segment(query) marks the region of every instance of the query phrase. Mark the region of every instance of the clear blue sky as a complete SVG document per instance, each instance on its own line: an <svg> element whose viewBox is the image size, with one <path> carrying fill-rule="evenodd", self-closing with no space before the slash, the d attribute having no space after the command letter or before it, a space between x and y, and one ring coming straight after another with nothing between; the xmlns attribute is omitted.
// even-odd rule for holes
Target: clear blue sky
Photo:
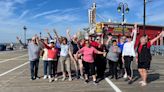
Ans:
<svg viewBox="0 0 164 92"><path fill-rule="evenodd" d="M57 29L59 35L65 35L65 29L69 26L72 30L72 34L75 33L82 28L88 26L88 15L87 17L88 10L87 10L91 5L93 1L94 0L0 0L0 43L3 42L15 42L16 40L15 36L19 36L23 38L23 25L27 26L27 37L31 37L35 34L42 32L43 36L46 36L44 30L49 29L51 33L53 28ZM122 18L120 13L117 12L117 7L119 3L120 2L124 2L128 3L130 10L130 11L126 16L126 21L129 23L142 23L143 19L143 0L96 0L97 4L97 14L103 18L96 17L98 22L104 21L108 21L110 19L113 21L120 22ZM164 10L163 12L164 1L162 0L146 0L152 2L147 3L147 19L146 23L149 24L156 25L160 25L164 26Z"/></svg>

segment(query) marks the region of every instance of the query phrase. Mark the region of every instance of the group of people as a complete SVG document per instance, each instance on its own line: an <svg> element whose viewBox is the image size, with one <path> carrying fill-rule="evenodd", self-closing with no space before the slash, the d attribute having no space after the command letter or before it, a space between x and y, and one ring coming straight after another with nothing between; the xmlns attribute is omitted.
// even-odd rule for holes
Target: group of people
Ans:
<svg viewBox="0 0 164 92"><path fill-rule="evenodd" d="M39 62L40 58L42 58L43 64L44 74L43 79L49 79L49 82L56 81L58 80L58 63L60 63L60 66L62 74L62 81L66 80L68 75L68 80L72 82L72 77L74 74L76 79L81 79L85 80L85 84L86 83L90 82L90 77L88 76L92 76L93 84L97 85L98 83L98 79L104 78L108 76L108 73L111 77L111 79L115 78L116 80L122 77L126 78L127 79L129 84L131 84L133 79L133 75L132 62L135 58L138 66L138 70L142 80L142 81L138 82L143 86L147 85L147 70L150 66L151 57L150 50L151 45L158 39L162 36L164 35L164 32L161 32L158 36L151 40L148 40L148 37L145 35L141 38L136 50L135 51L135 47L137 32L137 24L135 24L134 27L130 36L123 36L119 39L116 39L110 34L109 33L105 39L105 36L103 35L94 38L92 37L87 37L84 39L80 39L75 35L71 37L70 35L70 31L68 28L66 32L67 33L67 37L59 37L56 31L54 30L53 30L55 35L53 38L50 33L47 31L48 36L43 39L39 38L38 36L34 36L31 41L31 42L28 43L28 49L30 65L31 76L31 80L34 80L39 78L38 74ZM107 72L106 64L108 63L109 67ZM74 67L74 73L72 70L72 64ZM17 39L18 39L20 43L21 41L18 36Z"/></svg>

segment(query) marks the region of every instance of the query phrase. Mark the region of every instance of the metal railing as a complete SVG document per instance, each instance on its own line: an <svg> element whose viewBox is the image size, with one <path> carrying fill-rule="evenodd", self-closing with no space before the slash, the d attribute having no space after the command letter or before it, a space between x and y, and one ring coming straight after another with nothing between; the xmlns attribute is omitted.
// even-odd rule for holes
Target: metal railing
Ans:
<svg viewBox="0 0 164 92"><path fill-rule="evenodd" d="M164 45L156 46L158 45L152 45L150 49L151 54L154 55L160 55L164 56Z"/></svg>

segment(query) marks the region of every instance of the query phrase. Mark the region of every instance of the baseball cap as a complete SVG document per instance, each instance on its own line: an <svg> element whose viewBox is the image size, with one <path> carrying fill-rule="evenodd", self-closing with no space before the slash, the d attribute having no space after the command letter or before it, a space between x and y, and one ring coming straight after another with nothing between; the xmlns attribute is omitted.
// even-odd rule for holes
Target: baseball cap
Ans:
<svg viewBox="0 0 164 92"><path fill-rule="evenodd" d="M50 40L50 43L55 43L55 41L54 40Z"/></svg>

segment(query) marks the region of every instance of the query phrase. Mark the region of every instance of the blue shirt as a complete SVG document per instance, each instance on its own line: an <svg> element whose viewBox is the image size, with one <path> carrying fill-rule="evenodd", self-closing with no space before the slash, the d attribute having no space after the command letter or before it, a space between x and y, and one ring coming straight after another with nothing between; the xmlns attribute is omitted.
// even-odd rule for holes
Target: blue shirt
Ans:
<svg viewBox="0 0 164 92"><path fill-rule="evenodd" d="M122 53L124 45L126 42L122 43L124 44L118 43L118 47L120 48L121 52Z"/></svg>

